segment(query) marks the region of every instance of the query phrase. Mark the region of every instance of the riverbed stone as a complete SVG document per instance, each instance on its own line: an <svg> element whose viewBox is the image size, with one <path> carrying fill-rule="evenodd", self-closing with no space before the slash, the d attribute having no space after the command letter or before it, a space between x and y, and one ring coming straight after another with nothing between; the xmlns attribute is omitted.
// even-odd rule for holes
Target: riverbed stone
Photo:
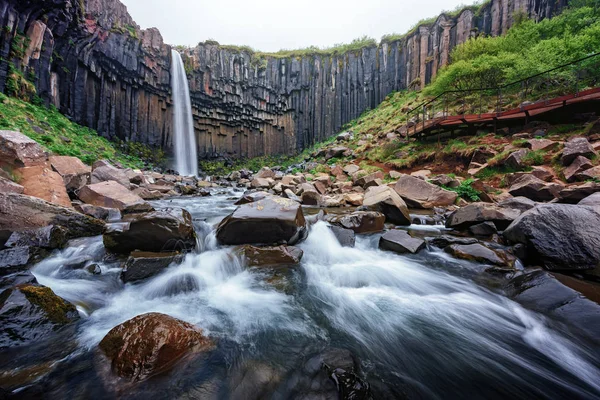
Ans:
<svg viewBox="0 0 600 400"><path fill-rule="evenodd" d="M140 281L150 278L160 273L169 266L174 263L180 263L183 259L183 255L179 253L160 253L133 251L123 266L123 270L121 274L122 281L126 283Z"/></svg>
<svg viewBox="0 0 600 400"><path fill-rule="evenodd" d="M140 315L121 324L110 330L100 343L99 347L110 363L113 373L130 381L142 381L150 377L169 370L184 357L196 353L205 352L214 349L214 342L205 336L202 330L188 323L160 313L150 313Z"/></svg>
<svg viewBox="0 0 600 400"><path fill-rule="evenodd" d="M356 234L353 230L344 228L338 226L330 225L329 228L332 232L340 244L344 247L355 247L355 238Z"/></svg>
<svg viewBox="0 0 600 400"><path fill-rule="evenodd" d="M276 196L269 196L255 202L241 205L220 223L216 231L217 240L222 244L227 245L284 243L292 245L303 239L306 233L306 223L301 205L292 200Z"/></svg>
<svg viewBox="0 0 600 400"><path fill-rule="evenodd" d="M489 264L497 266L512 268L515 261L514 257L509 257L507 253L503 253L489 248L481 244L477 243L476 244L464 245L454 244L445 248L444 251L452 255L457 258Z"/></svg>
<svg viewBox="0 0 600 400"><path fill-rule="evenodd" d="M406 203L408 207L417 208L430 209L436 207L453 205L458 197L457 193L443 189L435 185L418 178L408 175L403 175L398 180L394 187L394 189Z"/></svg>
<svg viewBox="0 0 600 400"><path fill-rule="evenodd" d="M86 203L107 208L115 208L125 213L136 212L144 212L151 211L153 208L140 197L115 181L107 181L84 186L78 193L79 199Z"/></svg>
<svg viewBox="0 0 600 400"><path fill-rule="evenodd" d="M520 196L526 197L534 201L543 202L552 200L558 197L560 192L564 187L563 185L555 183L547 183L536 177L531 174L525 174L516 179L509 189L509 193L513 196L517 197Z"/></svg>
<svg viewBox="0 0 600 400"><path fill-rule="evenodd" d="M407 253L417 254L417 253L426 247L426 243L423 239L411 237L408 232L401 230L390 230L380 237L379 248L385 250L389 250L400 254Z"/></svg>
<svg viewBox="0 0 600 400"><path fill-rule="evenodd" d="M300 248L292 246L281 246L261 247L246 245L241 250L247 265L253 267L278 267L298 265L303 257L303 252Z"/></svg>
<svg viewBox="0 0 600 400"><path fill-rule="evenodd" d="M366 233L373 233L382 231L384 229L385 221L385 217L383 213L372 211L356 211L351 213L338 215L333 214L326 216L326 221L333 225L352 230L357 234Z"/></svg>
<svg viewBox="0 0 600 400"><path fill-rule="evenodd" d="M105 227L105 222L80 213L70 208L63 207L32 197L24 195L9 193L0 193L0 232L17 232L29 229L41 228L52 225L64 228L68 239L101 235Z"/></svg>
<svg viewBox="0 0 600 400"><path fill-rule="evenodd" d="M190 251L196 247L196 237L190 213L186 209L176 208L167 208L148 213L130 215L125 220L126 224L121 224L110 227L103 237L104 244L108 251L123 254L128 254L136 250L150 252Z"/></svg>
<svg viewBox="0 0 600 400"><path fill-rule="evenodd" d="M47 165L26 167L15 170L15 174L19 177L19 184L23 186L25 195L36 197L64 207L72 207L71 202L62 178L59 174L54 171Z"/></svg>
<svg viewBox="0 0 600 400"><path fill-rule="evenodd" d="M35 284L23 284L5 290L0 295L0 348L12 347L26 345L39 340L48 336L54 331L79 319L79 315L75 307L70 303L56 295L50 288Z"/></svg>
<svg viewBox="0 0 600 400"><path fill-rule="evenodd" d="M446 222L446 227L459 230L467 229L472 226L485 222L493 222L498 229L502 230L509 226L521 213L518 209L506 208L488 203L472 203L451 213Z"/></svg>
<svg viewBox="0 0 600 400"><path fill-rule="evenodd" d="M398 225L411 225L411 220L407 205L401 197L391 188L387 186L369 187L364 196L363 205L369 209L383 213L386 217L386 221Z"/></svg>
<svg viewBox="0 0 600 400"><path fill-rule="evenodd" d="M503 233L504 237L512 243L520 243L526 245L529 262L542 263L548 270L569 270L592 269L600 266L600 215L592 207L564 204L542 204L524 213L511 224Z"/></svg>
<svg viewBox="0 0 600 400"><path fill-rule="evenodd" d="M124 187L128 189L130 188L130 181L128 176L125 170L120 169L114 166L106 161L99 161L94 164L90 179L90 184L97 184L97 183L113 181L119 183Z"/></svg>

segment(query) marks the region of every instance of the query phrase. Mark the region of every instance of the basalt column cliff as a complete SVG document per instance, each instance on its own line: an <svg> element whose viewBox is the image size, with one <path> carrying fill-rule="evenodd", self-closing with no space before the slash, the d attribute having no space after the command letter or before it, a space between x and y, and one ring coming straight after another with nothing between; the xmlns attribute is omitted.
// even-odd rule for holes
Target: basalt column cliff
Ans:
<svg viewBox="0 0 600 400"><path fill-rule="evenodd" d="M233 157L293 153L331 135L366 110L375 107L392 91L425 85L448 62L451 49L476 34L501 35L508 29L517 15L526 15L537 20L555 15L566 5L566 0L493 0L476 11L467 9L455 17L441 16L431 25L421 26L401 39L341 55L280 58L268 57L257 59L256 55L204 42L183 54L190 83L195 128L201 157L229 156ZM76 122L94 129L106 137L137 141L169 149L172 145L172 128L170 78L170 49L156 29L140 30L119 0L0 0L0 89L4 92L32 83L42 100L57 107Z"/></svg>

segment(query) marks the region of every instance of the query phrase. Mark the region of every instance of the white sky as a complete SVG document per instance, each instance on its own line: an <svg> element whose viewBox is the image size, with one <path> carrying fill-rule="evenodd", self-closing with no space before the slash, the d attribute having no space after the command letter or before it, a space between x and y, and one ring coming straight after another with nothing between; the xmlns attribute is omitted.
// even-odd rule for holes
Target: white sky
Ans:
<svg viewBox="0 0 600 400"><path fill-rule="evenodd" d="M260 51L273 51L306 47L312 45L327 47L339 43L347 43L366 34L378 40L385 34L405 32L419 20L437 15L443 10L451 10L468 0L311 0L296 1L280 0L120 0L127 5L132 18L143 28L158 27L168 44L193 46L202 41L213 38L222 44L248 45Z"/></svg>

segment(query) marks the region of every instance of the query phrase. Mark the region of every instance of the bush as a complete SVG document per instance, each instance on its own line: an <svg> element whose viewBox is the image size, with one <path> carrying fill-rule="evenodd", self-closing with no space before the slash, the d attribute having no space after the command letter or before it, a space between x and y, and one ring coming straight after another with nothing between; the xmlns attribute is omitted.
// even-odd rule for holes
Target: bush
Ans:
<svg viewBox="0 0 600 400"><path fill-rule="evenodd" d="M461 183L458 187L452 188L445 187L445 189L456 192L460 197L466 200L471 201L480 201L480 192L473 188L472 185L474 181L473 179L467 179Z"/></svg>

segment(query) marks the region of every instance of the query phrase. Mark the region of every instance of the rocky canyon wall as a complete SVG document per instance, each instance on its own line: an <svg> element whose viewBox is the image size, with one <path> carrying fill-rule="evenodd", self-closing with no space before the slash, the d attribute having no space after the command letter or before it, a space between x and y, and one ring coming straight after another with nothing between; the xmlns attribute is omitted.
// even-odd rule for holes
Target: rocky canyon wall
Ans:
<svg viewBox="0 0 600 400"><path fill-rule="evenodd" d="M206 43L182 52L189 76L199 156L204 157L251 157L266 154L291 154L338 132L342 126L367 110L376 107L392 91L423 87L448 62L452 48L477 34L502 35L513 23L516 15L524 14L537 20L553 16L566 6L566 0L493 0L477 10L468 9L453 18L442 14L433 24L419 27L413 32L400 39L340 55L317 55L285 58L267 57L259 59L251 53ZM34 83L38 94L48 104L53 104L75 121L96 130L108 138L137 141L167 149L172 147L172 126L170 84L170 49L156 29L140 30L119 0L0 0L0 90L4 91L15 70Z"/></svg>

